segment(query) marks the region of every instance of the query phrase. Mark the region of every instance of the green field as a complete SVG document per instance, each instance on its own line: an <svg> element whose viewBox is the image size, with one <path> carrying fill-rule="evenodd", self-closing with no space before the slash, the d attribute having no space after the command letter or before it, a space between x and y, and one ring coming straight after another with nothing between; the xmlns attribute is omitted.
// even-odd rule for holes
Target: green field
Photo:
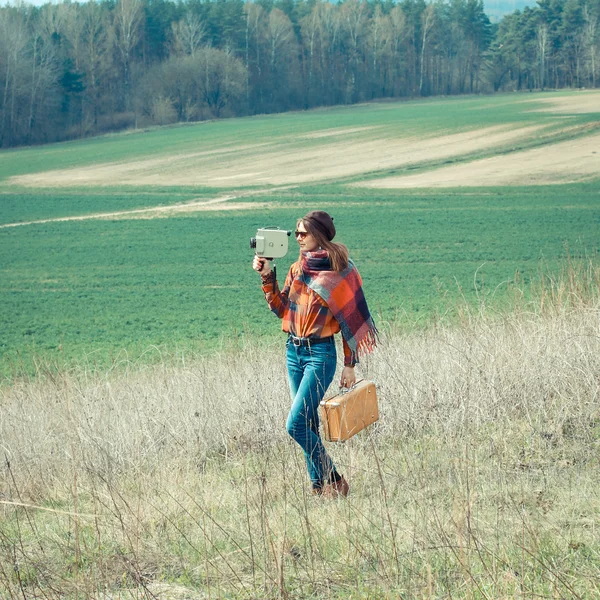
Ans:
<svg viewBox="0 0 600 600"><path fill-rule="evenodd" d="M116 218L44 222L0 228L0 373L30 372L36 359L62 364L74 361L108 365L123 358L149 360L160 352L206 351L246 334L276 336L280 325L266 310L256 274L250 268L252 255L247 242L258 226L273 225L293 229L296 218L316 207L333 213L341 241L348 245L364 279L367 298L380 323L399 319L410 324L426 322L436 313L445 313L460 298L486 298L501 304L511 281L527 282L558 268L567 256L595 256L599 247L600 178L565 185L437 189L373 190L351 186L353 182L532 147L598 130L598 113L570 114L533 111L529 96L513 95L372 105L190 125L0 153L0 225L173 205L253 188L257 194L243 198L245 209L166 213L160 218ZM102 185L32 186L11 177L68 168L75 170L100 163L135 161L177 153L233 148L232 174L243 164L246 143L288 153L326 147L329 137L306 136L333 128L383 128L389 136L417 138L456 133L503 124L516 127L541 126L545 137L534 134L519 141L442 160L425 161L306 182L281 189L271 183L235 186L128 184L116 180ZM279 264L280 279L296 255L293 249ZM350 131L344 139L360 143L360 135L373 135ZM227 160L220 154L212 162Z"/></svg>

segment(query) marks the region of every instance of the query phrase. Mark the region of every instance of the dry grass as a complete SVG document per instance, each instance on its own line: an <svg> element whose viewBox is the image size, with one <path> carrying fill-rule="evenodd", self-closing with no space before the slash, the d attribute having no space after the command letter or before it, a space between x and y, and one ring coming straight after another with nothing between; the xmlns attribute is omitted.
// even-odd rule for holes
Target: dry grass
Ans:
<svg viewBox="0 0 600 600"><path fill-rule="evenodd" d="M576 97L570 98L566 96L550 98L537 98L534 100L525 100L525 102L531 102L548 104L546 108L542 109L536 107L536 111L570 114L599 113L599 93L595 90L582 90Z"/></svg>
<svg viewBox="0 0 600 600"><path fill-rule="evenodd" d="M547 144L542 147L507 153L446 166L416 174L387 177L356 184L363 187L392 189L409 188L472 187L520 185L543 185L573 183L597 180L600 172L600 134L593 134L575 139Z"/></svg>
<svg viewBox="0 0 600 600"><path fill-rule="evenodd" d="M289 403L281 345L256 342L192 362L165 358L158 367L130 367L108 372L41 373L36 380L17 383L2 391L0 433L4 464L0 490L0 597L7 598L539 598L598 598L600 558L597 527L600 430L600 309L597 270L591 265L585 270L569 269L563 278L545 281L535 304L523 301L504 314L462 311L459 325L441 322L425 331L408 333L384 326L380 350L362 364L361 374L378 382L382 417L378 424L345 444L329 447L352 485L348 500L326 502L308 495L305 471L298 449L287 439L283 425Z"/></svg>
<svg viewBox="0 0 600 600"><path fill-rule="evenodd" d="M500 150L518 142L522 143L538 136L543 129L542 125L523 126L502 124L473 130L433 136L429 134L407 138L396 134L391 136L374 127L352 128L351 139L340 139L341 135L308 138L303 134L297 137L272 138L265 142L260 141L254 145L207 152L195 152L173 156L115 163L102 163L91 166L47 171L11 177L9 183L29 187L66 188L76 186L143 186L150 185L173 186L206 186L220 188L252 186L292 185L337 179L379 170L462 156L483 151ZM315 146L314 139L319 139L320 143Z"/></svg>

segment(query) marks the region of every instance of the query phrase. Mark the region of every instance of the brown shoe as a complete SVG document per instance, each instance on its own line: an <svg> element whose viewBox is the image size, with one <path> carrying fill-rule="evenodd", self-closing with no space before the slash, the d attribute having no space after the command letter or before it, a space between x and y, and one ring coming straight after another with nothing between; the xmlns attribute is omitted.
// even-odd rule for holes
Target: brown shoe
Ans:
<svg viewBox="0 0 600 600"><path fill-rule="evenodd" d="M347 497L349 490L349 486L343 475L339 480L331 483L324 486L323 490L322 495L329 498Z"/></svg>

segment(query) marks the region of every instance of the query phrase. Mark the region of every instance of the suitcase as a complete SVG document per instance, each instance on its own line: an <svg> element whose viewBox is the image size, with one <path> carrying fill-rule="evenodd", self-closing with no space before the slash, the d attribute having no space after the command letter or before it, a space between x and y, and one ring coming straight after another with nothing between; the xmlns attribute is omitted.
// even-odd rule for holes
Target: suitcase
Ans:
<svg viewBox="0 0 600 600"><path fill-rule="evenodd" d="M379 416L375 384L371 381L359 380L351 389L342 389L336 396L322 400L319 407L320 418L322 425L324 438L328 441L334 442L345 441L369 425L378 420Z"/></svg>

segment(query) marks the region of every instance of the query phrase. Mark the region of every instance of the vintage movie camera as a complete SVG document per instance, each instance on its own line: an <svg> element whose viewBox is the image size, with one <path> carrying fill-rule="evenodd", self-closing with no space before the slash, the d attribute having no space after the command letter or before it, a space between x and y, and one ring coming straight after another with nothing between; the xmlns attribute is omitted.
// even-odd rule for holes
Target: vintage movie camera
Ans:
<svg viewBox="0 0 600 600"><path fill-rule="evenodd" d="M271 260L285 256L288 250L288 239L291 235L291 231L282 230L277 227L266 227L257 230L256 237L250 238L250 248L255 250L255 255Z"/></svg>
<svg viewBox="0 0 600 600"><path fill-rule="evenodd" d="M255 251L256 256L272 261L277 258L285 256L288 250L288 240L292 232L287 230L282 230L277 227L265 227L257 230L256 236L250 239L250 248ZM274 274L273 285L273 290L275 290L276 269L274 262L272 268Z"/></svg>

